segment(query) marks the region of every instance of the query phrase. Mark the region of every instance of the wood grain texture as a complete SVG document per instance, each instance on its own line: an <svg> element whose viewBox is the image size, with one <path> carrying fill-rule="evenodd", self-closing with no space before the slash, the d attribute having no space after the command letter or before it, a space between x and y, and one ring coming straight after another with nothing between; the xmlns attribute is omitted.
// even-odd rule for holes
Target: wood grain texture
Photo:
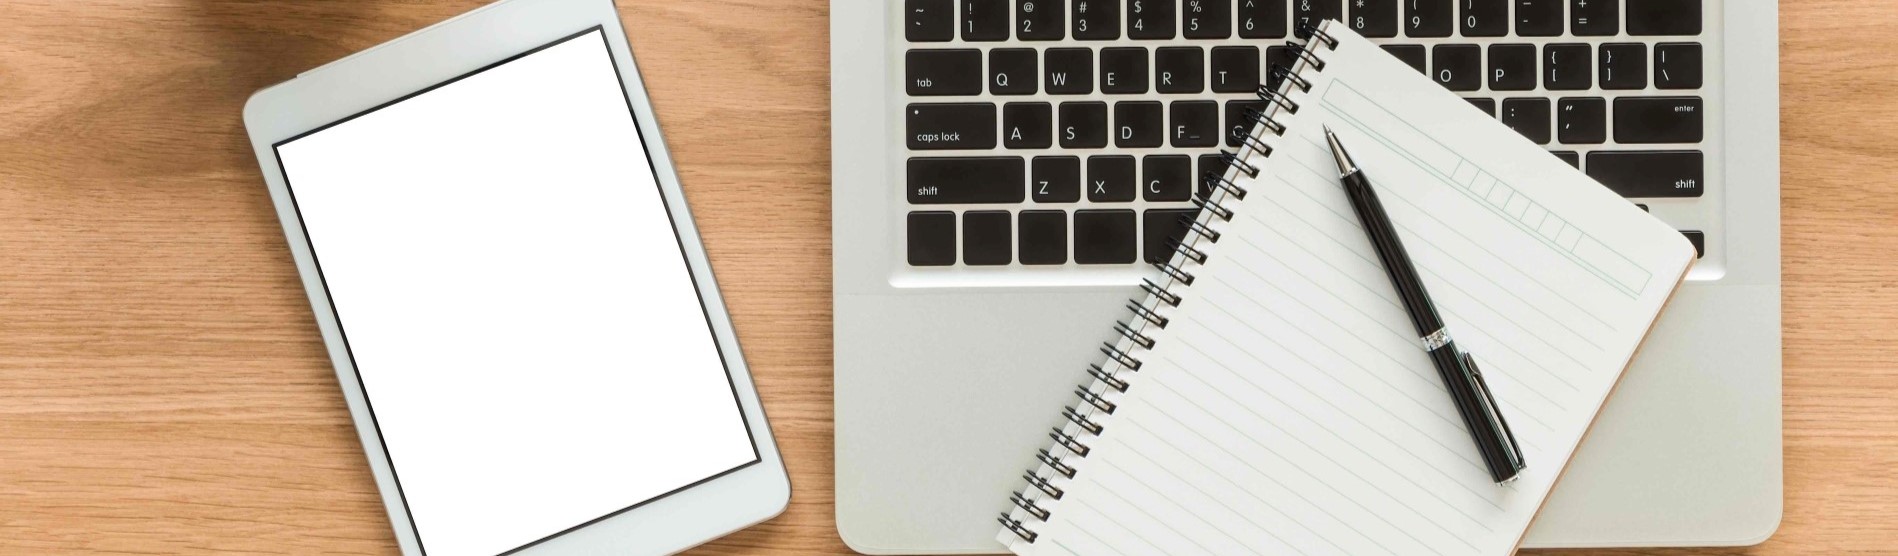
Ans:
<svg viewBox="0 0 1898 556"><path fill-rule="evenodd" d="M475 1L10 0L0 4L0 553L109 552L392 553L393 540L242 127L239 108L252 90L471 8ZM623 14L793 478L793 506L781 517L699 549L702 554L847 554L832 525L827 1L819 0L621 0ZM1778 535L1755 549L1563 551L1558 554L1898 554L1898 340L1898 96L1898 10L1882 0L1786 0L1782 7L1786 515Z"/></svg>

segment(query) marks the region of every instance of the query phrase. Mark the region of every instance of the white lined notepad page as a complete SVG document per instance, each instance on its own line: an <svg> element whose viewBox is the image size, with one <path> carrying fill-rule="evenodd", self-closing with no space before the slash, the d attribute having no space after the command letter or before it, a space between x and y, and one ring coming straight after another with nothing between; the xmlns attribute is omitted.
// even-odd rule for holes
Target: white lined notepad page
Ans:
<svg viewBox="0 0 1898 556"><path fill-rule="evenodd" d="M1063 459L1077 470L1072 480L1041 468L1065 494L1058 500L1027 487L1051 514L1045 522L1017 509L1013 515L1038 536L1031 544L1005 529L998 538L1019 554L1143 555L1148 554L1507 554L1513 551L1648 330L1694 257L1692 246L1674 231L1340 25L1328 25L1337 48L1316 47L1325 69L1303 71L1312 90L1289 93L1301 110L1277 115L1289 131L1263 137L1277 152L1250 160L1262 170L1258 177L1236 179L1250 194L1223 203L1237 213L1230 222L1210 220L1222 238L1197 244L1210 258L1202 265L1175 258L1197 280L1173 288L1184 300L1178 307L1159 306L1170 325L1143 330L1157 342L1151 350L1120 345L1143 364L1137 371L1118 370L1130 389L1110 395L1118 410L1092 418L1104 428L1098 437L1069 427L1091 451ZM1329 125L1373 182L1458 344L1476 357L1523 450L1529 468L1511 485L1493 484L1343 193L1322 133Z"/></svg>

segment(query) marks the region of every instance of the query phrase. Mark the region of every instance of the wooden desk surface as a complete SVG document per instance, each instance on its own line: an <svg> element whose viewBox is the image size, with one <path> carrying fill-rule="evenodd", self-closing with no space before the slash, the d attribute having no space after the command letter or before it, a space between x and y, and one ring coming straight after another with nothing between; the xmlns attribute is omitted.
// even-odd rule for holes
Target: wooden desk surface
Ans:
<svg viewBox="0 0 1898 556"><path fill-rule="evenodd" d="M244 98L261 86L474 7L474 0L255 2L213 0L8 1L0 4L0 553L99 552L391 553L393 540L239 119ZM793 505L783 516L703 548L700 553L846 553L832 520L827 1L703 0L695 2L621 1L625 18L794 480ZM1781 41L1782 67L1786 512L1780 532L1752 553L1898 552L1898 340L1898 84L1898 11L1881 0L1783 2ZM1600 554L1708 554L1740 551L1596 550Z"/></svg>

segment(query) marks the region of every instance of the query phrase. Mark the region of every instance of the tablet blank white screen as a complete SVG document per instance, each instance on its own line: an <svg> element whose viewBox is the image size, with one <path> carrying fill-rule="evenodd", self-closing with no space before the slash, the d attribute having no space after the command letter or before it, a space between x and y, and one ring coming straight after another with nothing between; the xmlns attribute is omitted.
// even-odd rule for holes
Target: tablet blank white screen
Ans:
<svg viewBox="0 0 1898 556"><path fill-rule="evenodd" d="M758 460L602 35L595 30L278 145L278 155L345 340L424 550L430 555L491 555L506 552Z"/></svg>

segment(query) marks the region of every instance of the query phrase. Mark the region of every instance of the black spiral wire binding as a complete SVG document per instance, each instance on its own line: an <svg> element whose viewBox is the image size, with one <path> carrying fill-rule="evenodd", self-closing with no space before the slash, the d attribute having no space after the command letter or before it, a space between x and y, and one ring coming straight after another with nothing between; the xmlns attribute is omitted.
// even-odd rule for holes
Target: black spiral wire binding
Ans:
<svg viewBox="0 0 1898 556"><path fill-rule="evenodd" d="M1235 214L1234 212L1224 206L1212 201L1204 196L1196 195L1190 199L1198 208L1209 212L1223 221L1230 221ZM1174 306L1178 306L1178 296L1173 296L1168 305ZM1148 293L1156 293L1151 288ZM1147 289L1147 286L1143 285L1143 289Z"/></svg>
<svg viewBox="0 0 1898 556"><path fill-rule="evenodd" d="M1289 95L1264 85L1262 85L1256 94L1263 100L1279 106L1290 114L1296 114L1301 107L1297 102L1290 99Z"/></svg>
<svg viewBox="0 0 1898 556"><path fill-rule="evenodd" d="M1029 499L1021 491L1016 491L1011 494L1011 502L1028 512L1028 514L1044 521L1051 515L1047 510L1037 505L1034 501Z"/></svg>
<svg viewBox="0 0 1898 556"><path fill-rule="evenodd" d="M1196 248L1181 241L1175 240L1168 240L1167 244L1172 250L1197 264L1204 265L1210 257L1206 253ZM1152 349L1152 345L1142 346L1148 349Z"/></svg>
<svg viewBox="0 0 1898 556"><path fill-rule="evenodd" d="M1054 455L1046 449L1038 449L1037 459L1058 473L1067 478L1072 478L1076 475L1076 471L1073 467L1066 465L1064 461Z"/></svg>
<svg viewBox="0 0 1898 556"><path fill-rule="evenodd" d="M1088 371L1096 380L1116 391L1125 393L1130 385L1124 380L1117 377L1101 368L1098 364L1090 364Z"/></svg>
<svg viewBox="0 0 1898 556"><path fill-rule="evenodd" d="M1158 312L1164 307L1178 307L1184 299L1173 286L1191 286L1195 277L1186 267L1206 264L1211 256L1198 246L1198 242L1217 243L1222 234L1209 225L1213 220L1230 221L1235 213L1223 201L1243 199L1248 191L1219 172L1202 175L1207 190L1190 198L1210 218L1182 218L1186 237L1168 243L1179 258L1153 264L1164 276L1164 280L1143 279L1141 287L1152 301L1130 300L1126 307L1136 320L1115 322L1114 331L1125 343L1103 343L1100 349L1109 365L1090 364L1087 372L1094 378L1093 384L1077 386L1074 393L1086 405L1065 407L1062 416L1073 428L1056 427L1048 434L1059 448L1038 450L1037 460L1061 478L1073 479L1078 471L1067 458L1086 458L1092 449L1081 436L1100 436L1106 427L1095 414L1112 415L1119 405L1109 396L1126 393L1133 384L1120 376L1120 371L1138 372L1143 362L1133 352L1153 349L1157 341L1144 330L1149 326L1163 330L1170 320ZM1246 118L1251 128L1282 137L1287 127L1273 116L1278 113L1295 114L1301 105L1290 97L1293 88L1308 94L1314 85L1302 75L1303 71L1323 72L1326 63L1310 50L1319 44L1335 51L1338 41L1310 24L1300 24L1296 35L1307 42L1288 41L1295 55L1291 65L1273 64L1271 75L1280 88L1261 86L1257 94L1267 104L1264 109L1247 109ZM1250 178L1257 178L1262 169L1250 160L1271 157L1274 148L1249 130L1231 133L1239 147L1238 152L1220 151L1224 166ZM1039 501L1043 497L1016 491L1010 501L1030 518L1047 522L1053 513ZM1066 493L1049 477L1030 470L1021 477L1041 495L1059 501ZM1040 536L1026 523L1005 511L997 519L1009 531L1030 544Z"/></svg>
<svg viewBox="0 0 1898 556"><path fill-rule="evenodd" d="M1063 417L1080 426L1082 429L1090 434L1098 436L1104 430L1103 426L1093 421L1072 406L1064 407Z"/></svg>
<svg viewBox="0 0 1898 556"><path fill-rule="evenodd" d="M1115 327L1116 332L1143 348L1150 349L1154 346L1154 340L1150 337L1134 329L1126 323L1117 321Z"/></svg>
<svg viewBox="0 0 1898 556"><path fill-rule="evenodd" d="M1235 153L1229 151L1221 150L1219 153L1222 163L1231 168L1237 168L1240 172L1245 174L1250 178L1256 178L1261 170Z"/></svg>

